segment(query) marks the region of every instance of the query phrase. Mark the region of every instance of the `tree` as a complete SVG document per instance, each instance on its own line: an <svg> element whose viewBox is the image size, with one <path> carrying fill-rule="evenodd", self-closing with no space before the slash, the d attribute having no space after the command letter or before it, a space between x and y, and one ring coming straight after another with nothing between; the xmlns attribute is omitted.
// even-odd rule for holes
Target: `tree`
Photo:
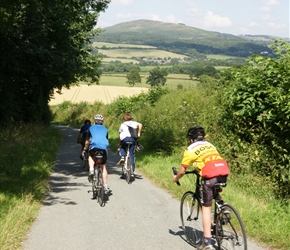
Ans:
<svg viewBox="0 0 290 250"><path fill-rule="evenodd" d="M141 83L141 77L138 70L134 68L133 69L132 68L126 76L127 78L127 84L128 82L130 86L134 86L137 83Z"/></svg>
<svg viewBox="0 0 290 250"><path fill-rule="evenodd" d="M15 1L2 1L0 5L0 55L0 97L1 101L0 110L1 124L13 121L32 121L49 122L50 116L48 103L55 89L61 89L81 80L88 80L93 83L98 83L100 74L98 70L100 63L99 57L90 53L90 39L100 31L93 30L97 22L98 13L105 10L110 0L50 0L22 0L15 5Z"/></svg>
<svg viewBox="0 0 290 250"><path fill-rule="evenodd" d="M149 71L149 75L146 81L146 83L151 85L151 87L158 86L164 86L166 82L167 79L164 77L168 75L167 71L164 69L160 69L160 67L156 67Z"/></svg>

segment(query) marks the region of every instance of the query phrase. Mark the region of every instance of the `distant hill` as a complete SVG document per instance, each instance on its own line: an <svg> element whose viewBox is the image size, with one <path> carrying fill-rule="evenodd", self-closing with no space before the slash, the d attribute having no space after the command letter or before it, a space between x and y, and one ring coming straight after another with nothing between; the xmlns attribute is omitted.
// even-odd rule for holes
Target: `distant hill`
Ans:
<svg viewBox="0 0 290 250"><path fill-rule="evenodd" d="M137 20L128 22L120 23L116 25L105 28L103 32L94 38L94 41L103 42L145 45L155 46L159 49L165 50L181 54L188 55L194 50L200 53L207 54L220 54L243 57L247 57L253 54L260 54L263 52L271 56L272 52L268 45L270 41L266 39L257 41L257 37L251 40L249 36L236 36L228 34L204 30L182 24L167 23L158 21L144 20Z"/></svg>

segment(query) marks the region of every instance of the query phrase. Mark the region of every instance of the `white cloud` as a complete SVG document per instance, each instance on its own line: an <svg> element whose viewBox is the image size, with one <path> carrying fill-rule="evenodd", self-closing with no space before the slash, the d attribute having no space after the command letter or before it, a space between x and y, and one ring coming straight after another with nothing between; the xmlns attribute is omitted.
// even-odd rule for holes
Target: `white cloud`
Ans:
<svg viewBox="0 0 290 250"><path fill-rule="evenodd" d="M263 12L267 12L271 11L271 7L273 6L277 6L280 5L279 1L277 0L267 0L267 1L263 3L263 5L258 9Z"/></svg>
<svg viewBox="0 0 290 250"><path fill-rule="evenodd" d="M266 3L266 5L270 5L271 6L275 5L279 5L279 1L277 0L268 0Z"/></svg>
<svg viewBox="0 0 290 250"><path fill-rule="evenodd" d="M256 27L260 25L256 22L252 21L249 26L252 27Z"/></svg>
<svg viewBox="0 0 290 250"><path fill-rule="evenodd" d="M175 16L173 15L168 15L170 16L167 16L164 18L164 22L176 23L183 22Z"/></svg>
<svg viewBox="0 0 290 250"><path fill-rule="evenodd" d="M115 5L128 6L132 6L133 4L133 0L112 0L110 4L109 5L109 6L113 5L117 6Z"/></svg>
<svg viewBox="0 0 290 250"><path fill-rule="evenodd" d="M223 17L216 14L210 11L208 11L204 17L204 25L207 27L229 27L233 24L232 23L231 19L227 17Z"/></svg>

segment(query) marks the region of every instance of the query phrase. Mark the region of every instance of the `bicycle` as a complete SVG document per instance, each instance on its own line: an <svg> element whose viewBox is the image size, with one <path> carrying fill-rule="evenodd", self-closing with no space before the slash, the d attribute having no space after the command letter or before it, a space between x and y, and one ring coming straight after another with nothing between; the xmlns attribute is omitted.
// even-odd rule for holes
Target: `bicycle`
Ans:
<svg viewBox="0 0 290 250"><path fill-rule="evenodd" d="M134 173L133 173L131 161L130 156L129 150L131 145L134 143L130 142L127 142L126 156L122 165L122 173L121 177L122 179L126 179L126 181L128 184L131 183L132 177L134 177Z"/></svg>
<svg viewBox="0 0 290 250"><path fill-rule="evenodd" d="M94 175L92 181L92 185L93 199L97 199L100 206L103 207L105 204L104 198L105 192L103 176L102 165L103 152L102 150L98 150L95 152L94 159L95 157L94 162L95 162L94 167Z"/></svg>
<svg viewBox="0 0 290 250"><path fill-rule="evenodd" d="M222 190L223 187L226 187L226 183L216 183L214 190L214 198L213 221L211 230L212 232L212 237L216 242L219 249L240 249L247 250L247 243L246 234L242 220L239 214L235 208L221 199L219 194ZM198 247L202 245L203 233L198 228L198 223L197 223L202 208L201 201L201 177L195 169L191 171L188 171L184 174L195 174L196 178L195 191L188 191L183 194L180 205L180 213L182 226L187 242L193 246ZM176 175L177 171L175 167L172 168L174 175ZM178 181L176 185L181 185Z"/></svg>

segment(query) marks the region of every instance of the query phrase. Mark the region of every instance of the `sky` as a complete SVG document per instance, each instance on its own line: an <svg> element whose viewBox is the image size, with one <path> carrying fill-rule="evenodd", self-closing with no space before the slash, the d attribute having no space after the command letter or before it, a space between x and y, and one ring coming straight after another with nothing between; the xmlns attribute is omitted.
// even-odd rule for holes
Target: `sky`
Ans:
<svg viewBox="0 0 290 250"><path fill-rule="evenodd" d="M290 8L289 0L112 0L105 12L101 12L98 20L97 27L102 28L108 27L119 23L136 20L144 19L172 23L182 23L189 26L210 31L214 31L236 35L269 35L284 38L289 38L290 28Z"/></svg>

